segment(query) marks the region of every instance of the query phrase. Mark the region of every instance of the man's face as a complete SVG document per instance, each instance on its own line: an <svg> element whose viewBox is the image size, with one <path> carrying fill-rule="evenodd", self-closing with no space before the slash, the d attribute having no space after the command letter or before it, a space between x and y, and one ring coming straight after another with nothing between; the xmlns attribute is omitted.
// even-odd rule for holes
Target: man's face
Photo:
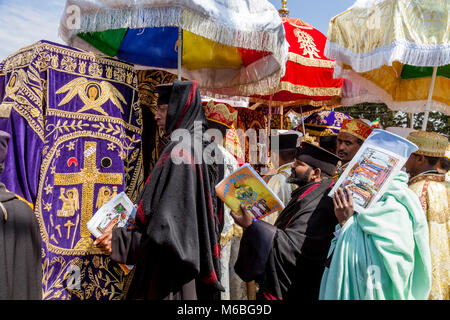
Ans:
<svg viewBox="0 0 450 320"><path fill-rule="evenodd" d="M287 178L286 182L296 184L300 187L305 185L312 181L311 177L313 169L307 164L297 159L295 159L295 160L291 167L292 171L291 172L291 176Z"/></svg>
<svg viewBox="0 0 450 320"><path fill-rule="evenodd" d="M358 143L358 139L354 136L350 134L339 132L337 138L337 155L342 159L343 163L346 163L350 161L355 155L359 149L360 148L360 144Z"/></svg>
<svg viewBox="0 0 450 320"><path fill-rule="evenodd" d="M166 121L166 119L168 107L167 103L162 105L158 105L157 107L157 111L154 117L157 123L157 126L164 131L165 131Z"/></svg>
<svg viewBox="0 0 450 320"><path fill-rule="evenodd" d="M412 153L406 162L404 166L407 173L412 177L416 176L419 172L418 167L420 167L419 160L419 156L413 153Z"/></svg>

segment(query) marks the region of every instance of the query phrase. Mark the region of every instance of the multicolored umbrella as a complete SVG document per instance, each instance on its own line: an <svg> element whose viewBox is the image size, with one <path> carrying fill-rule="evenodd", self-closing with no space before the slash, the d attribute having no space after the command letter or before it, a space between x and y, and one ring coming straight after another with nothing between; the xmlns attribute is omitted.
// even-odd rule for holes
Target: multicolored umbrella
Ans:
<svg viewBox="0 0 450 320"><path fill-rule="evenodd" d="M450 2L431 0L359 0L349 9L331 19L329 26L325 55L336 61L334 76L347 78L367 89L378 97L392 109L407 112L426 112L423 128L425 130L429 109L450 114Z"/></svg>
<svg viewBox="0 0 450 320"><path fill-rule="evenodd" d="M69 45L100 52L134 64L137 69L160 68L176 73L179 69L179 77L197 80L201 88L210 88L211 92L229 95L246 95L269 90L277 85L285 70L288 48L281 19L273 6L267 0L231 0L227 1L213 0L119 0L112 1L93 0L67 0L60 26L60 35Z"/></svg>

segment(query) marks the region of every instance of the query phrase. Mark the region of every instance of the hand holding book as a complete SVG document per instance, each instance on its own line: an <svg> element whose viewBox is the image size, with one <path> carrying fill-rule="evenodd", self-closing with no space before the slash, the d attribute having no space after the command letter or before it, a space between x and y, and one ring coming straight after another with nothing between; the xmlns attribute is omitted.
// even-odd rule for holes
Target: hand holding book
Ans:
<svg viewBox="0 0 450 320"><path fill-rule="evenodd" d="M215 189L218 197L238 216L243 215L242 206L244 207L251 218L260 219L274 212L284 209L283 204L257 172L252 168L250 164L246 163L216 185Z"/></svg>
<svg viewBox="0 0 450 320"><path fill-rule="evenodd" d="M243 204L241 204L241 209L243 213L242 215L237 215L235 212L231 211L231 215L236 224L245 229L249 227L252 223L252 219L250 215L247 210Z"/></svg>
<svg viewBox="0 0 450 320"><path fill-rule="evenodd" d="M353 198L352 194L346 186L343 192L342 188L337 189L334 194L333 201L334 207L334 211L339 223L342 227L346 222L354 213L353 202Z"/></svg>
<svg viewBox="0 0 450 320"><path fill-rule="evenodd" d="M112 231L114 227L112 224L111 226L106 229L102 235L97 238L94 242L94 245L101 249L104 254L106 254L110 255L111 253L111 245L112 235Z"/></svg>

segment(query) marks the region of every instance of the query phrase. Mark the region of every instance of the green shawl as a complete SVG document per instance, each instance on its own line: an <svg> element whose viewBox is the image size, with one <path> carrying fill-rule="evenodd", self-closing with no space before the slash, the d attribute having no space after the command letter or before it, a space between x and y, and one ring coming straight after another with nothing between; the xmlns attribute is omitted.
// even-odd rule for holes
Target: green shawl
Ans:
<svg viewBox="0 0 450 320"><path fill-rule="evenodd" d="M380 200L370 208L355 214L344 225L340 230L339 238L334 238L329 251L329 255L334 251L330 267L325 269L322 279L320 291L320 299L336 300L381 299L427 299L431 285L431 261L427 221L418 198L407 186L408 177L404 172L400 172L393 180L390 186Z"/></svg>

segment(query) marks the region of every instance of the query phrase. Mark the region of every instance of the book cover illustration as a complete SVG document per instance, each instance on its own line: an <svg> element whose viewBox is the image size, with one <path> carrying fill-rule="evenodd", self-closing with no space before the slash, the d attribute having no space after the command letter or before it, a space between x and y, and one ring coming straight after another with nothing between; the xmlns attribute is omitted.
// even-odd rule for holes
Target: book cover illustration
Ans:
<svg viewBox="0 0 450 320"><path fill-rule="evenodd" d="M274 212L284 209L284 205L268 186L261 176L252 168L250 164L246 163L227 177L217 184L215 188L218 196L232 211L240 215L243 214L240 207L242 203L253 218L260 219Z"/></svg>
<svg viewBox="0 0 450 320"><path fill-rule="evenodd" d="M116 227L134 228L136 208L127 195L123 191L115 196L101 207L93 216L87 224L89 231L97 238L103 234L108 229L112 229Z"/></svg>
<svg viewBox="0 0 450 320"><path fill-rule="evenodd" d="M401 168L406 160L398 155L387 150L371 145L363 145L349 164L329 194L332 197L337 188L341 188L348 187L353 196L354 206L356 210L365 209L369 207L379 199L385 189L386 185Z"/></svg>
<svg viewBox="0 0 450 320"><path fill-rule="evenodd" d="M125 227L130 229L134 228L135 224L136 207L123 191L115 196L101 207L93 216L87 225L88 230L97 238L101 236L106 230L111 230L117 227ZM127 274L131 271L134 266L130 265L119 264L122 270Z"/></svg>

